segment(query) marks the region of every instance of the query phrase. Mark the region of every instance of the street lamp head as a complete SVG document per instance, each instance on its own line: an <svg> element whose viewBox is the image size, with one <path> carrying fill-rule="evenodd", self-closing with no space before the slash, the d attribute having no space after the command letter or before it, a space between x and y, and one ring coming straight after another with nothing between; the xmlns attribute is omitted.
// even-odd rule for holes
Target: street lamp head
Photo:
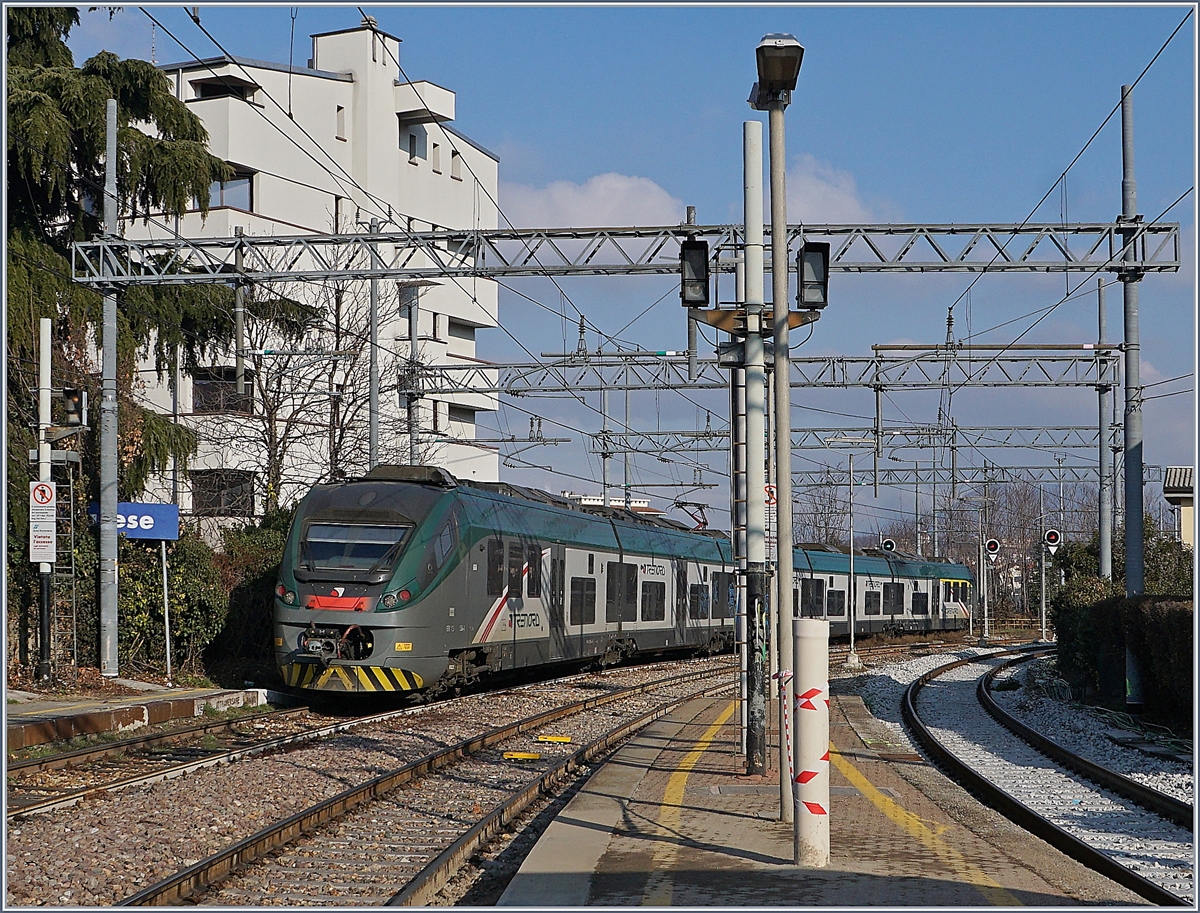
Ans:
<svg viewBox="0 0 1200 913"><path fill-rule="evenodd" d="M804 53L804 49L793 35L784 33L770 33L763 37L756 49L758 80L760 88L767 93L789 92L795 89Z"/></svg>

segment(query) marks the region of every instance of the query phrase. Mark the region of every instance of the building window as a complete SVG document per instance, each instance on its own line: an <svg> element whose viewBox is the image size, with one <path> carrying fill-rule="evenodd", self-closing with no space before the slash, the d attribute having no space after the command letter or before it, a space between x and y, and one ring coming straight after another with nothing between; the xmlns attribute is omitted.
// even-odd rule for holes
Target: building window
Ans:
<svg viewBox="0 0 1200 913"><path fill-rule="evenodd" d="M461 163L462 157L460 153L456 150L451 150L451 160L450 173L452 179L462 181L462 167Z"/></svg>
<svg viewBox="0 0 1200 913"><path fill-rule="evenodd" d="M250 471L219 469L215 470L196 470L191 472L193 514L200 516L253 517L254 500L253 495L254 473Z"/></svg>
<svg viewBox="0 0 1200 913"><path fill-rule="evenodd" d="M431 162L432 170L436 173L441 173L441 148L439 143L432 143Z"/></svg>
<svg viewBox="0 0 1200 913"><path fill-rule="evenodd" d="M238 77L226 75L219 77L190 81L197 99L209 99L229 97L247 101L253 101L255 92L259 87Z"/></svg>
<svg viewBox="0 0 1200 913"><path fill-rule="evenodd" d="M200 369L193 375L192 396L192 413L197 414L214 414L229 413L252 414L252 384L253 372L248 370L244 372L243 394L237 394L236 367L216 367L207 369Z"/></svg>
<svg viewBox="0 0 1200 913"><path fill-rule="evenodd" d="M226 207L238 209L249 212L253 211L253 173L247 172L237 172L232 179L225 181L214 181L210 186L209 208Z"/></svg>
<svg viewBox="0 0 1200 913"><path fill-rule="evenodd" d="M338 105L336 108L336 138L342 141L346 141L346 119L344 106Z"/></svg>
<svg viewBox="0 0 1200 913"><path fill-rule="evenodd" d="M448 318L446 330L448 336L453 338L465 340L473 344L475 341L475 327L471 325Z"/></svg>
<svg viewBox="0 0 1200 913"><path fill-rule="evenodd" d="M476 420L476 410L464 407L453 405L449 405L448 410L448 417L449 421L467 425L474 425Z"/></svg>

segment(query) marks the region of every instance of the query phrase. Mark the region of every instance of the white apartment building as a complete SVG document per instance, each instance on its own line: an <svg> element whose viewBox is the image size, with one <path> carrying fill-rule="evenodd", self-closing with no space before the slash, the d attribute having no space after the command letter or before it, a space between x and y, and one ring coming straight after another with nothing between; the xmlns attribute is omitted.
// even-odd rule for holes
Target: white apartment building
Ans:
<svg viewBox="0 0 1200 913"><path fill-rule="evenodd" d="M400 39L383 32L368 18L355 28L312 35L312 56L305 67L228 57L161 66L179 96L207 127L211 152L233 166L235 178L212 186L209 217L189 213L171 226L131 219L125 227L129 237L213 237L365 233L374 218L382 231L495 228L498 158L454 129L455 93L429 82L405 82L400 71ZM175 472L151 496L177 500L185 516L244 517L260 514L270 497L286 507L317 481L359 474L367 469L368 280L279 285L248 290L243 396L235 393L235 344L213 356L210 367L167 385L146 374L144 397L197 431L201 446L187 473ZM379 462L407 462L410 454L406 369L410 355L410 305L417 303L417 354L422 363L458 363L475 360L477 330L498 326L496 284L490 280L446 280L416 284L379 280ZM476 414L498 408L494 395L417 399L419 461L442 466L460 478L498 480L498 456L494 447L474 443ZM319 309L302 336L289 337L255 311L255 301L284 300Z"/></svg>

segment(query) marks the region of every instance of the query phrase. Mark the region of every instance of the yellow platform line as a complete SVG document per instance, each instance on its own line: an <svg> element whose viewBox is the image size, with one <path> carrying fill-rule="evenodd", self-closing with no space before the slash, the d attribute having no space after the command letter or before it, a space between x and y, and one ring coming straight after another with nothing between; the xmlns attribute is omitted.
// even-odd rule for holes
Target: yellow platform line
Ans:
<svg viewBox="0 0 1200 913"><path fill-rule="evenodd" d="M975 887L992 906L1020 906L1021 902L997 882L942 840L919 818L879 791L854 765L841 755L831 742L830 760L842 775L865 797L899 828L932 852L966 883Z"/></svg>
<svg viewBox="0 0 1200 913"><path fill-rule="evenodd" d="M729 705L694 745L669 778L658 818L660 840L656 842L652 855L652 869L644 893L643 906L668 906L672 904L673 884L670 868L677 854L677 844L684 792L689 775L709 747L723 725L729 720L737 706L732 700Z"/></svg>

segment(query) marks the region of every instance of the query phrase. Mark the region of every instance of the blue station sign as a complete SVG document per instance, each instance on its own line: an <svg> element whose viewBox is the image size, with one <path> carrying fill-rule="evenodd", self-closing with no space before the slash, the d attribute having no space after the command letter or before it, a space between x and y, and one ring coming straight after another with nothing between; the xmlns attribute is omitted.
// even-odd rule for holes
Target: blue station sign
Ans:
<svg viewBox="0 0 1200 913"><path fill-rule="evenodd" d="M121 502L118 505L117 528L118 532L132 539L142 539L176 541L179 537L179 510L177 505L169 504ZM89 508L89 514L95 523L99 521L99 505L94 503Z"/></svg>

